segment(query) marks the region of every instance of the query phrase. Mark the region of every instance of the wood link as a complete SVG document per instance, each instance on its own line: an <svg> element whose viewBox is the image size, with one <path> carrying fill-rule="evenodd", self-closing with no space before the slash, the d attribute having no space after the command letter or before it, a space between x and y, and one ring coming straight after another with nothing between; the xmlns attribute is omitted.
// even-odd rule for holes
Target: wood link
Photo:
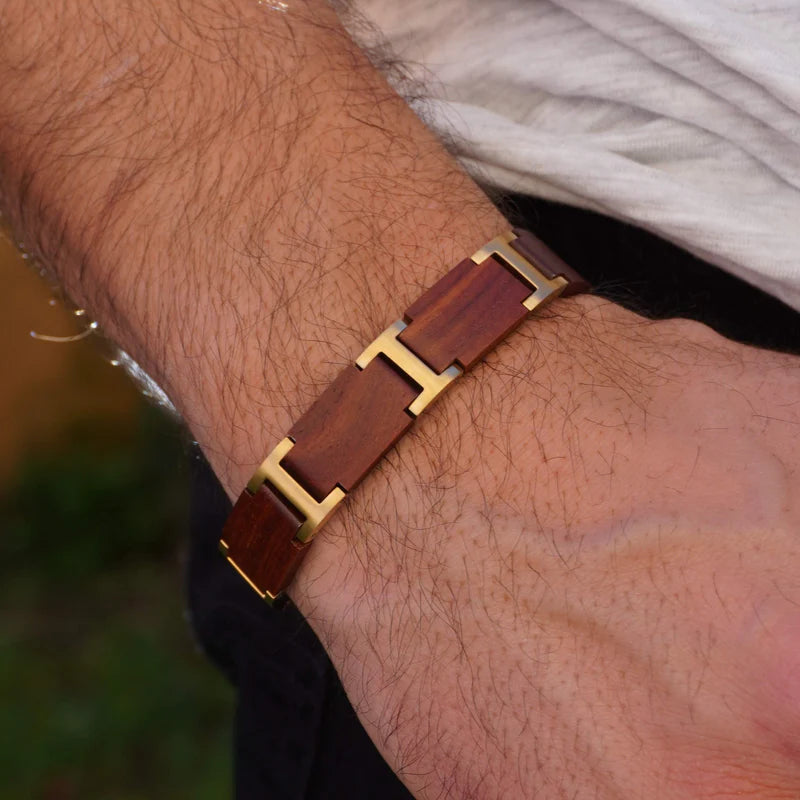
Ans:
<svg viewBox="0 0 800 800"><path fill-rule="evenodd" d="M283 465L317 500L321 500L338 484L346 492L350 492L412 424L413 418L405 410L418 394L418 390L385 361L378 356L363 370L349 365L322 394L307 413L294 426L288 434L296 443L284 460Z"/></svg>
<svg viewBox="0 0 800 800"><path fill-rule="evenodd" d="M398 338L436 371L441 372L454 363L468 370L523 320L528 313L521 302L531 294L531 288L515 277L495 259L490 257L478 265L470 259L463 260L449 273L421 296L404 314L409 324Z"/></svg>
<svg viewBox="0 0 800 800"><path fill-rule="evenodd" d="M288 433L294 443L280 465L318 502L336 487L350 492L414 421L407 409L421 389L383 355L374 358L363 370L353 365L346 368ZM468 370L523 320L529 312L521 303L531 296L532 286L494 254L477 263L469 258L461 262L410 306L404 315L408 326L396 337L438 374L455 364ZM256 493L243 492L225 526L222 546L231 563L269 601L289 584L309 547L295 538L303 519L266 483ZM563 294L584 290L589 286L544 244L525 231L516 230L511 246L549 279L560 275L570 281Z"/></svg>
<svg viewBox="0 0 800 800"><path fill-rule="evenodd" d="M265 483L255 494L243 491L226 522L221 543L221 549L228 559L259 594L267 600L274 600L280 590L291 582L310 544L302 544L294 537L304 521Z"/></svg>
<svg viewBox="0 0 800 800"><path fill-rule="evenodd" d="M563 297L590 291L590 284L540 240L528 231L520 228L514 228L513 233L518 237L511 242L510 246L538 268L547 278L553 278L560 275L567 279L568 284L562 293Z"/></svg>

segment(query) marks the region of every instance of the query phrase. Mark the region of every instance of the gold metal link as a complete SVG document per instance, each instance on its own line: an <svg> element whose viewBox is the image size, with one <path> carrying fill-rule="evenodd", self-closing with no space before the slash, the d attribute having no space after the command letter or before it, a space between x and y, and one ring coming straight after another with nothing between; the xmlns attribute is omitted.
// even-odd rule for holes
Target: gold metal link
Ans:
<svg viewBox="0 0 800 800"><path fill-rule="evenodd" d="M234 560L229 554L229 547L227 543L224 539L220 539L219 544L220 550L228 562L261 598L272 606L281 593L275 594L258 586Z"/></svg>
<svg viewBox="0 0 800 800"><path fill-rule="evenodd" d="M319 503L279 464L294 445L294 441L287 436L272 451L252 476L246 488L252 494L258 491L263 483L267 482L272 486L295 508L306 518L294 538L305 543L312 539L318 527L322 525L335 508L344 498L346 494L338 485Z"/></svg>
<svg viewBox="0 0 800 800"><path fill-rule="evenodd" d="M403 321L398 320L375 339L362 353L356 361L357 366L363 370L377 355L382 354L393 363L415 383L421 388L421 392L409 406L408 411L416 417L456 378L462 374L462 370L454 364L441 373L437 373L401 342L396 338L407 326Z"/></svg>
<svg viewBox="0 0 800 800"><path fill-rule="evenodd" d="M568 284L567 280L561 276L550 278L546 277L535 265L510 246L510 243L517 237L510 231L501 234L483 246L470 257L472 261L479 264L492 255L497 255L525 280L535 291L523 301L523 305L530 311L549 298L553 298L562 292Z"/></svg>

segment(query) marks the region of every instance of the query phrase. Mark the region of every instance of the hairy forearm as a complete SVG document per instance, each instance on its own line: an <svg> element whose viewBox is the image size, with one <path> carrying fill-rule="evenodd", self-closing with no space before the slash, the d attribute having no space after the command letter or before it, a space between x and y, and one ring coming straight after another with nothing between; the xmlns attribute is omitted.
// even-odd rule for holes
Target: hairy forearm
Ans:
<svg viewBox="0 0 800 800"><path fill-rule="evenodd" d="M230 493L238 492L252 464L345 363L437 275L502 227L500 216L354 46L324 2L293 3L288 14L255 3L87 4L63 3L55 14L51 4L5 3L0 104L0 157L4 195L20 232L67 288L160 382L188 420Z"/></svg>

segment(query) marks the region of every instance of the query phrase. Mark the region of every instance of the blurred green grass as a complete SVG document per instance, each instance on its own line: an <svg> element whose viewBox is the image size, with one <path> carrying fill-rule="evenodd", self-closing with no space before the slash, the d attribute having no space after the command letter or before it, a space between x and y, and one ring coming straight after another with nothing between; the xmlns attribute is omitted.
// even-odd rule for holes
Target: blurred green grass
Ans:
<svg viewBox="0 0 800 800"><path fill-rule="evenodd" d="M0 783L2 800L69 800L73 798L201 800L231 796L230 734L233 700L231 689L195 647L184 612L181 561L187 530L186 444L179 428L156 409L143 407L137 428L120 441L119 433L92 426L74 429L61 446L26 456L0 498Z"/></svg>

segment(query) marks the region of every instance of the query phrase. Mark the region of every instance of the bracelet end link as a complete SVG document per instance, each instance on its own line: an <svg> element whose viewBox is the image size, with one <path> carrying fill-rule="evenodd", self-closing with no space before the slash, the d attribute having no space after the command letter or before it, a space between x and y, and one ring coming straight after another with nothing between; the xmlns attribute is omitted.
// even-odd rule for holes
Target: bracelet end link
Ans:
<svg viewBox="0 0 800 800"><path fill-rule="evenodd" d="M263 600L271 607L279 607L283 605L285 601L285 594L282 590L274 594L268 590L260 588L237 563L229 554L229 547L225 539L219 539L219 550L229 563L236 571L258 595Z"/></svg>

